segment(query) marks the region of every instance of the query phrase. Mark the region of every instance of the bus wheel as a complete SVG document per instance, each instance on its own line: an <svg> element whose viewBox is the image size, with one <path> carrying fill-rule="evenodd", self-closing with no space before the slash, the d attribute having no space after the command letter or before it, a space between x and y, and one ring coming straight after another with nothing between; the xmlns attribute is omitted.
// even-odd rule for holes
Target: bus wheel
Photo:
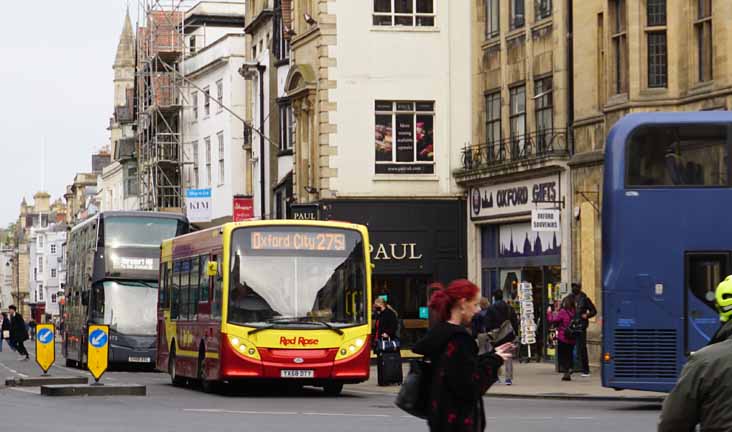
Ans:
<svg viewBox="0 0 732 432"><path fill-rule="evenodd" d="M206 378L205 371L205 356L202 352L199 356L197 372L197 378L199 382L204 393L216 393L218 386L218 382L214 380L210 380Z"/></svg>
<svg viewBox="0 0 732 432"><path fill-rule="evenodd" d="M344 385L343 383L329 383L324 386L324 391L326 395L331 396L339 396L342 392Z"/></svg>
<svg viewBox="0 0 732 432"><path fill-rule="evenodd" d="M173 386L179 387L184 385L185 381L182 377L178 376L176 370L175 349L171 348L169 357L168 372L171 378L171 382Z"/></svg>

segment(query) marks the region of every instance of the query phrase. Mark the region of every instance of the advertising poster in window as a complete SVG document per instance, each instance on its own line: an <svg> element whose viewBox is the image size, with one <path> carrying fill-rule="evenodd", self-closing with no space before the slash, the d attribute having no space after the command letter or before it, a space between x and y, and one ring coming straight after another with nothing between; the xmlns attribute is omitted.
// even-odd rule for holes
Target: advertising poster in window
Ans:
<svg viewBox="0 0 732 432"><path fill-rule="evenodd" d="M391 162L392 158L393 144L392 119L392 115L376 115L375 132L375 141L376 161Z"/></svg>
<svg viewBox="0 0 732 432"><path fill-rule="evenodd" d="M433 123L434 117L431 115L417 115L416 128L417 150L417 161L434 161L434 127Z"/></svg>
<svg viewBox="0 0 732 432"><path fill-rule="evenodd" d="M397 137L396 141L397 145L396 158L397 162L414 162L414 147L415 143L414 128L414 117L411 113L407 115L396 115L397 131Z"/></svg>

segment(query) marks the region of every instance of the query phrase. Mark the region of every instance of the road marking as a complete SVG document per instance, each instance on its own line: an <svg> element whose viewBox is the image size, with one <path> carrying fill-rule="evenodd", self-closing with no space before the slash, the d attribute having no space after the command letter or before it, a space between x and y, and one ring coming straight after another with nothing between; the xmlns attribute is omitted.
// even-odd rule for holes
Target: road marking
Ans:
<svg viewBox="0 0 732 432"><path fill-rule="evenodd" d="M314 416L330 416L337 417L335 416L344 417L378 417L382 418L386 417L387 418L392 417L391 415L381 414L362 414L340 413L324 413L304 412L303 415Z"/></svg>
<svg viewBox="0 0 732 432"><path fill-rule="evenodd" d="M592 417L567 417L568 420L593 420L596 418Z"/></svg>
<svg viewBox="0 0 732 432"><path fill-rule="evenodd" d="M254 415L298 415L299 413L295 412L291 412L283 411L279 412L257 411L238 411L234 410L214 409L185 409L182 411L188 412L211 413L239 414Z"/></svg>

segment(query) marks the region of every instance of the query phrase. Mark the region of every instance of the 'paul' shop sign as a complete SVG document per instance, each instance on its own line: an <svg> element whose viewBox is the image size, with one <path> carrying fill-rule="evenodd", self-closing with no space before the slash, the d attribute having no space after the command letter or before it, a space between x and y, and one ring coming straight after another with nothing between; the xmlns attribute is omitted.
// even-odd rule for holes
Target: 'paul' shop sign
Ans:
<svg viewBox="0 0 732 432"><path fill-rule="evenodd" d="M478 187L472 189L470 195L471 219L480 219L517 214L528 213L537 208L537 203L554 202L562 200L558 176L551 176L509 183Z"/></svg>

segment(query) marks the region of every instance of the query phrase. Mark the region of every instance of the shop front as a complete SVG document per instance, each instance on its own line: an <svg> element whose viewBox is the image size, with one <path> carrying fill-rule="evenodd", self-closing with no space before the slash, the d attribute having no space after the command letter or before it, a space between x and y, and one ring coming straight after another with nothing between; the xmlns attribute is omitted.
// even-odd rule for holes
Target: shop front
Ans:
<svg viewBox="0 0 732 432"><path fill-rule="evenodd" d="M479 258L483 296L490 298L497 291L502 291L504 299L521 315L520 288L521 283L530 283L531 287L535 336L529 339L536 342L522 345L521 356L539 359L555 356L555 338L546 322L545 311L566 293L568 285L563 280L563 272L567 266L563 265L563 244L568 243L568 229L563 229L566 222L562 175L558 174L513 182L473 187L470 192L470 210L471 222L475 224L476 242L479 246ZM543 223L538 215L557 212L557 223Z"/></svg>
<svg viewBox="0 0 732 432"><path fill-rule="evenodd" d="M388 302L397 312L402 320L402 345L408 348L426 332L428 327L427 305L429 284L435 281L446 283L457 278L465 278L467 274L466 247L466 225L465 220L466 204L465 200L352 200L341 199L320 202L320 219L346 221L366 225L369 230L371 245L371 256L374 266L372 284L372 297L385 296Z"/></svg>

